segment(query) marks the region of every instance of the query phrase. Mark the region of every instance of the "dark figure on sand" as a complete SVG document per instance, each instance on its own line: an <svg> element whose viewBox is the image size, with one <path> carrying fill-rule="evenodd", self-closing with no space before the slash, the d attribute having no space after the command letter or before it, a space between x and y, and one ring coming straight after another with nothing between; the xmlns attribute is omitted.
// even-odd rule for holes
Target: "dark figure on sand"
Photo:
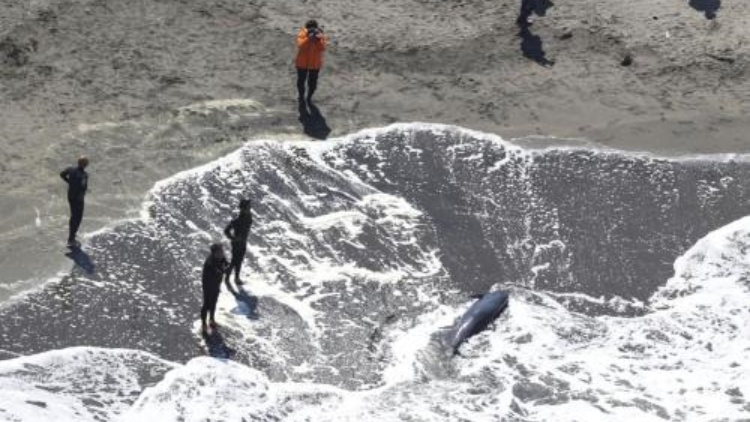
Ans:
<svg viewBox="0 0 750 422"><path fill-rule="evenodd" d="M297 77L298 100L301 104L306 100L309 104L316 90L319 73L323 63L323 54L326 48L327 40L323 32L315 20L309 20L299 32L296 40L298 51L296 59ZM307 93L305 96L305 86L307 83Z"/></svg>
<svg viewBox="0 0 750 422"><path fill-rule="evenodd" d="M533 12L540 16L545 16L547 9L553 6L553 3L549 0L521 0L521 8L516 22L518 26L523 27L531 25L530 18Z"/></svg>
<svg viewBox="0 0 750 422"><path fill-rule="evenodd" d="M212 330L218 327L215 320L215 312L216 306L220 292L221 283L228 268L228 264L221 244L213 244L210 249L210 253L204 263L202 275L203 305L201 311L202 335L210 335ZM210 313L210 330L206 323L206 317Z"/></svg>
<svg viewBox="0 0 750 422"><path fill-rule="evenodd" d="M711 20L716 18L717 13L721 6L721 0L690 0L689 5L696 10L705 14L706 19Z"/></svg>
<svg viewBox="0 0 750 422"><path fill-rule="evenodd" d="M83 156L78 159L77 167L70 167L64 170L60 173L60 177L68 184L68 201L70 209L69 234L67 244L70 247L76 247L80 245L76 238L83 216L84 208L84 200L88 184L88 175L85 169L88 165L89 161L87 157Z"/></svg>
<svg viewBox="0 0 750 422"><path fill-rule="evenodd" d="M225 235L230 239L232 247L232 259L226 274L226 281L229 286L229 280L232 270L234 270L235 276L235 283L239 286L243 284L240 275L241 267L246 253L246 249L250 228L252 224L251 203L249 199L242 199L239 204L239 215L228 224L224 231Z"/></svg>

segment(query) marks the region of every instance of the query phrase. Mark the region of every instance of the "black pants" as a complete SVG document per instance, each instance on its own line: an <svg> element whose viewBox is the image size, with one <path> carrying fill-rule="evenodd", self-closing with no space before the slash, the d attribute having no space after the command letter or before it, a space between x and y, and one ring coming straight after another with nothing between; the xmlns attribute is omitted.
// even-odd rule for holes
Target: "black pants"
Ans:
<svg viewBox="0 0 750 422"><path fill-rule="evenodd" d="M317 83L319 72L319 70L305 69L297 68L297 80L298 98L301 102L305 97L305 83L307 80L308 89L307 94L307 98L309 102L314 93L317 87Z"/></svg>
<svg viewBox="0 0 750 422"><path fill-rule="evenodd" d="M232 242L232 256L230 265L227 271L227 280L232 270L234 270L236 280L239 279L240 270L246 253L246 249L247 241L240 241Z"/></svg>
<svg viewBox="0 0 750 422"><path fill-rule="evenodd" d="M215 316L215 311L220 291L219 289L213 290L209 290L203 289L203 305L201 311L201 320L203 325L207 324L206 323L206 317L210 312L210 320L214 322Z"/></svg>
<svg viewBox="0 0 750 422"><path fill-rule="evenodd" d="M70 213L69 228L69 233L68 242L71 243L76 240L76 236L82 220L84 209L84 200L82 199L69 198Z"/></svg>

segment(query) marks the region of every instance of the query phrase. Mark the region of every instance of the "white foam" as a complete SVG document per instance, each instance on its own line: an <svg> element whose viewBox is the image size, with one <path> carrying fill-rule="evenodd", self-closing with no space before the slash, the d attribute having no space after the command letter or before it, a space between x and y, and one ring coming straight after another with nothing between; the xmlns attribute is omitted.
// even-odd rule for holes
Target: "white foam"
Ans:
<svg viewBox="0 0 750 422"><path fill-rule="evenodd" d="M463 357L445 362L430 356L432 334L441 326L449 325L471 302L455 307L439 306L410 325L407 321L396 323L387 336L392 348L382 386L368 391L352 392L317 384L269 382L264 374L238 364L200 357L168 374L156 387L146 390L121 420L203 420L210 417L222 420L239 420L252 417L302 420L324 414L327 420L397 420L407 418L426 420L492 420L509 413L512 404L523 411L527 420L560 420L562 414L583 421L614 420L663 420L663 416L686 420L738 419L746 416L748 410L730 400L749 396L744 357L750 349L750 314L747 310L749 269L750 219L745 219L708 235L676 262L676 275L655 298L657 309L640 318L592 317L571 313L544 294L515 290L508 310L496 327L472 338L463 347ZM60 420L92 420L80 398L30 389L11 378L3 391L21 421L54 415ZM533 383L546 389L536 396L517 396L516 384ZM8 367L23 368L20 359L0 364L0 374L6 374ZM113 419L125 410L119 403L106 411ZM25 400L41 400L49 403L45 410ZM502 386L487 384L487 373ZM436 361L443 369L430 367ZM71 376L63 371L60 379Z"/></svg>
<svg viewBox="0 0 750 422"><path fill-rule="evenodd" d="M675 263L676 275L655 295L649 306L623 299L615 303L577 293L569 297L610 306L622 303L648 308L645 317L590 317L570 312L548 294L519 290L512 295L510 307L494 329L483 332L463 345L464 358L445 360L433 355L433 334L439 327L450 324L470 305L469 301L457 306L440 305L432 293L417 289L414 299L429 309L414 321L403 320L384 328L389 349L381 386L366 392L352 392L315 384L282 384L269 382L264 374L234 363L198 358L170 373L160 384L144 393L124 419L129 420L215 419L235 420L256 415L295 420L324 415L331 420L456 420L496 420L508 414L512 403L530 420L560 420L562 414L584 421L613 420L661 420L661 413L682 420L740 418L748 411L731 400L739 394L750 397L745 359L750 349L747 279L750 275L750 219L745 219L708 235ZM344 160L335 149L346 143L366 143L390 132L430 131L438 135L452 133L521 150L498 137L444 125L400 124L364 131L326 143L258 141L216 161L157 183L151 192L149 208L181 189L174 182L201 180L214 174L234 189L243 180L233 172L243 170L243 156L270 148L283 152L299 146L305 149L324 175L349 182L358 198L334 209L323 208L315 195L299 194L299 203L269 194L265 201L290 215L290 221L267 222L260 231L267 245L251 245L250 249L262 276L253 276L252 292L262 298L271 298L297 313L309 326L313 337L324 335L318 323L322 312L316 305L328 296L319 289L327 283L340 283L352 290L352 280L420 285L421 277L437 274L442 268L436 251L418 245L422 213L402 199L382 193L357 178L325 165L324 160ZM370 271L336 254L314 250L312 237L333 229L347 233L347 245L358 245L366 222L385 230L384 241L414 248L417 264L399 262L388 270ZM7 388L0 388L12 404L36 395L50 401L48 411L34 404L20 404L12 409L25 421L31 416L90 419L95 416L78 393L51 393L16 377L6 377ZM226 293L219 301L220 317L246 336L256 338L252 324L234 311L238 304ZM290 294L277 272L280 268L308 285ZM514 389L525 382L536 383L549 390L527 398ZM124 411L126 402L113 401L102 411L111 419ZM207 236L220 232L221 227L200 228L196 222L178 221ZM272 338L258 338L282 362L285 357ZM203 187L199 202L212 210L218 205ZM63 366L54 380L64 387L71 375ZM117 380L118 388L129 389L133 380L122 374ZM297 181L281 172L282 182L302 192ZM309 372L312 364L306 361L295 370ZM143 220L152 221L144 207ZM500 160L491 168L500 169L504 160ZM87 361L85 367L98 365L97 361Z"/></svg>
<svg viewBox="0 0 750 422"><path fill-rule="evenodd" d="M230 108L238 108L249 109L255 111L264 111L265 107L259 102L251 99L243 98L211 100L195 103L178 109L180 113L191 112L206 114L213 110L226 110Z"/></svg>
<svg viewBox="0 0 750 422"><path fill-rule="evenodd" d="M154 387L147 389L127 413L120 420L127 421L187 420L192 421L211 420L238 421L255 416L269 416L280 413L276 408L275 394L268 387L267 377L260 372L236 363L210 358L195 358L186 365L167 374L162 382Z"/></svg>
<svg viewBox="0 0 750 422"><path fill-rule="evenodd" d="M152 371L152 376L157 377L175 365L144 352L120 349L106 349L85 347L51 351L31 356L17 358L0 362L0 419L16 421L37 421L41 420L78 421L110 420L127 409L136 399L143 388L138 381L143 377L138 373Z"/></svg>
<svg viewBox="0 0 750 422"><path fill-rule="evenodd" d="M359 212L355 211L340 211L311 218L302 216L300 219L304 224L314 230L322 231L327 230L333 227L340 227L351 237L357 237L361 232L361 222L366 219L366 216Z"/></svg>
<svg viewBox="0 0 750 422"><path fill-rule="evenodd" d="M498 333L483 334L469 343L470 350L476 354L461 367L462 373L469 374L489 369L494 372L507 371L506 364L493 361L498 356L511 356L526 367L526 380L548 385L541 378L550 375L571 385L557 392L584 397L587 391L595 391L596 404L574 399L555 405L527 405L526 410L533 419L548 420L562 414L576 415L576 420L659 420L665 413L674 417L679 414L687 415L687 420L701 419L740 418L749 411L743 405L730 403L731 397L728 392L737 391L746 396L750 383L743 374L744 358L750 349L750 315L746 307L750 294L746 280L749 276L750 219L744 219L708 235L676 262L676 275L655 297L654 304L659 309L642 317L630 318L601 317L593 318L573 314L560 307L551 307L514 299ZM582 368L575 374L566 373L565 368ZM521 342L516 339L529 335L532 340Z"/></svg>

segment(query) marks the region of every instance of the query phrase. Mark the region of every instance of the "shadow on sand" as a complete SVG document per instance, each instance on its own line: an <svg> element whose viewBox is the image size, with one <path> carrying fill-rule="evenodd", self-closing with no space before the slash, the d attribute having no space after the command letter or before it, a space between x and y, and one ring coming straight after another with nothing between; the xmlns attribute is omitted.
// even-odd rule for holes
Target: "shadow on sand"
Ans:
<svg viewBox="0 0 750 422"><path fill-rule="evenodd" d="M299 120L303 127L304 133L309 136L316 139L323 140L327 138L331 131L324 117L317 106L310 102L306 104L303 100L298 104Z"/></svg>
<svg viewBox="0 0 750 422"><path fill-rule="evenodd" d="M239 313L246 316L249 319L254 320L258 319L257 309L258 303L258 297L250 294L243 288L235 289L232 285L227 283L228 289L236 299L238 305Z"/></svg>
<svg viewBox="0 0 750 422"><path fill-rule="evenodd" d="M550 67L554 65L554 61L547 59L545 51L543 49L543 43L540 37L531 32L529 25L523 25L518 35L522 38L521 45L521 49L522 53L525 57L534 61L540 65L547 67Z"/></svg>
<svg viewBox="0 0 750 422"><path fill-rule="evenodd" d="M69 252L64 255L69 258L79 267L84 270L87 274L92 275L95 271L95 265L88 254L79 247L77 246L75 247L71 247Z"/></svg>
<svg viewBox="0 0 750 422"><path fill-rule="evenodd" d="M231 359L236 353L236 351L227 345L222 334L220 333L219 329L215 329L209 334L204 334L203 336L208 352L211 357L223 359Z"/></svg>
<svg viewBox="0 0 750 422"><path fill-rule="evenodd" d="M689 0L689 6L698 11L704 13L706 19L711 20L717 17L717 13L721 6L721 0Z"/></svg>

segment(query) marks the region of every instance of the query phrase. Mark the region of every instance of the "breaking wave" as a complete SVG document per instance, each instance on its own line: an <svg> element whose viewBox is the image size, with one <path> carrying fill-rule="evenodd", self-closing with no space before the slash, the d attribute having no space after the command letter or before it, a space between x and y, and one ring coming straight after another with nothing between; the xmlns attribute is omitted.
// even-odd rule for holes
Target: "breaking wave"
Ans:
<svg viewBox="0 0 750 422"><path fill-rule="evenodd" d="M209 416L222 420L354 420L705 420L742 417L750 411L744 357L750 350L748 298L750 219L745 219L750 201L750 163L745 156L699 157L684 160L575 148L525 149L489 135L446 126L413 124L366 131L331 142L252 142L228 156L156 184L140 217L91 236L87 250L98 269L93 276L78 270L0 309L2 350L9 356L38 354L0 362L0 415L11 420L36 420L54 414L57 420L202 420ZM209 242L218 240L240 197L254 198L254 221L245 273L246 290L222 293L217 317L222 333L205 344L198 334L200 267ZM469 295L495 288L511 289L511 304L494 329L476 336L463 347L463 356L451 359L440 349L439 334L470 306Z"/></svg>

